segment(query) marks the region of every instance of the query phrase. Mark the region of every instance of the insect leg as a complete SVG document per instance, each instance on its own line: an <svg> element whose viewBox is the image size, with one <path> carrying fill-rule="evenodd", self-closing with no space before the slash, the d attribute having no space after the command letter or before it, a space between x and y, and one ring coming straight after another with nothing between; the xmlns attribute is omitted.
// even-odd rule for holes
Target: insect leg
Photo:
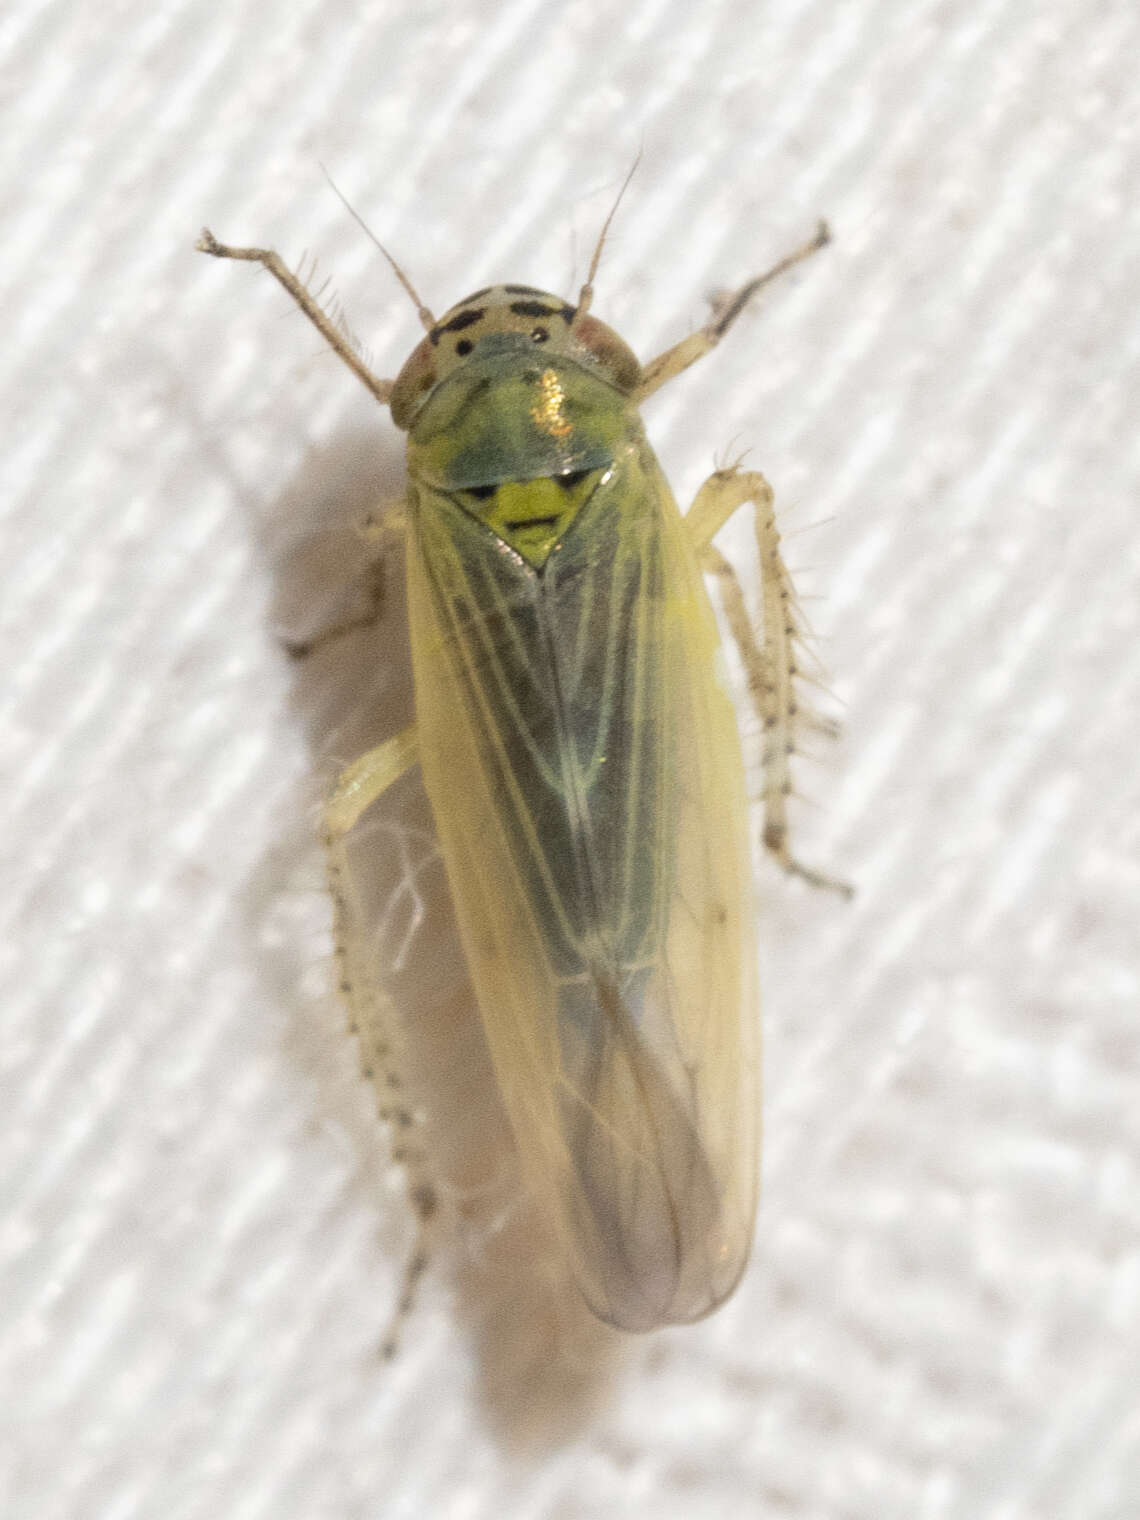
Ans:
<svg viewBox="0 0 1140 1520"><path fill-rule="evenodd" d="M326 805L324 823L326 844L339 842L359 819L363 812L408 770L418 763L418 742L414 724L410 726L357 759L341 773Z"/></svg>
<svg viewBox="0 0 1140 1520"><path fill-rule="evenodd" d="M641 380L633 394L635 401L639 403L713 349L759 290L830 242L830 232L825 222L821 221L813 238L716 305L712 319L702 328L659 355L643 367Z"/></svg>
<svg viewBox="0 0 1140 1520"><path fill-rule="evenodd" d="M325 807L323 831L329 884L334 907L334 938L339 990L348 1007L350 1027L359 1039L363 1072L380 1093L379 1116L393 1128L392 1156L406 1171L409 1198L417 1221L416 1238L405 1266L400 1294L381 1349L387 1358L395 1353L400 1326L412 1307L417 1283L427 1264L430 1235L438 1212L438 1197L424 1149L411 1138L416 1121L404 1094L398 1055L398 1025L392 1006L370 967L362 964L360 933L353 933L345 837L370 805L419 760L414 724L358 759L341 774Z"/></svg>
<svg viewBox="0 0 1140 1520"><path fill-rule="evenodd" d="M726 617L746 670L750 696L764 730L763 785L765 816L764 845L783 868L815 885L852 895L852 887L801 864L791 853L788 843L787 800L792 790L790 766L798 726L828 727L798 707L796 645L802 639L793 585L781 555L771 487L760 473L729 470L717 472L704 483L684 520L692 544L706 570L719 578ZM762 586L762 642L758 641L735 570L710 540L734 512L747 501L753 504Z"/></svg>
<svg viewBox="0 0 1140 1520"><path fill-rule="evenodd" d="M302 282L273 250L254 248L240 248L221 244L208 229L204 229L196 245L197 250L215 257L260 263L277 279L338 355L382 404L389 403L394 382L375 377L335 322L328 315Z"/></svg>

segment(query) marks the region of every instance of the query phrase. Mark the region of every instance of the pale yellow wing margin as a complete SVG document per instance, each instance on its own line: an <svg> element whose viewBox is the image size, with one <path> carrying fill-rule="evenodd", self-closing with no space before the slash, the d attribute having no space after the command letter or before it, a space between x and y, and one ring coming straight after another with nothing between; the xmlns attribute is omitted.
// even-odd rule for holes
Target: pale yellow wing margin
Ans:
<svg viewBox="0 0 1140 1520"><path fill-rule="evenodd" d="M630 1331L700 1317L731 1291L748 1255L754 1206L759 1093L745 792L734 713L718 673L716 628L701 578L672 500L646 444L634 437L539 576L450 501L416 487L409 538L409 593L422 763L492 1055L532 1190L563 1241L583 1294L600 1316Z"/></svg>

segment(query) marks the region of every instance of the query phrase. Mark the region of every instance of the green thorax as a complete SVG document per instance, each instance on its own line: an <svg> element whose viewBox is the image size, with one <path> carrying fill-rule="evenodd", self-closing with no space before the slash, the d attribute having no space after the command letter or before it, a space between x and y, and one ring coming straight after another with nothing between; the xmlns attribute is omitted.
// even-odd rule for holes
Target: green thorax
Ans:
<svg viewBox="0 0 1140 1520"><path fill-rule="evenodd" d="M642 375L635 355L615 332L588 312L533 287L511 284L480 289L437 320L407 360L392 388L391 407L394 421L409 432L409 471L414 485L446 495L539 570L613 461L619 445L637 425L632 397Z"/></svg>
<svg viewBox="0 0 1140 1520"><path fill-rule="evenodd" d="M633 412L627 396L569 356L536 352L534 345L521 335L502 333L483 339L468 361L437 385L412 424L409 441L409 472L414 480L451 497L539 569L589 496L599 477L613 462L619 443L629 435Z"/></svg>

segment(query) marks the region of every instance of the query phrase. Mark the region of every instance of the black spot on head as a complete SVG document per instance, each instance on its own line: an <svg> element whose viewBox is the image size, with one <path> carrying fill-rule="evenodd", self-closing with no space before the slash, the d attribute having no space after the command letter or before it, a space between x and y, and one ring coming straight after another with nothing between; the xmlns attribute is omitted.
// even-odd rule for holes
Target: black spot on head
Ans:
<svg viewBox="0 0 1140 1520"><path fill-rule="evenodd" d="M474 346L470 340L462 339L456 343L456 354L462 357L469 354L472 350Z"/></svg>
<svg viewBox="0 0 1140 1520"><path fill-rule="evenodd" d="M486 307L478 306L471 306L462 312L458 312L447 322L443 322L439 327L440 333L460 333L474 322L482 322L486 311Z"/></svg>
<svg viewBox="0 0 1140 1520"><path fill-rule="evenodd" d="M495 494L498 488L496 484L473 486L466 488L466 494L473 497L478 500L484 500L488 499Z"/></svg>
<svg viewBox="0 0 1140 1520"><path fill-rule="evenodd" d="M507 284L502 287L505 292L512 294L541 296L546 293L536 288L518 284Z"/></svg>
<svg viewBox="0 0 1140 1520"><path fill-rule="evenodd" d="M542 301L519 300L510 303L509 310L514 314L521 316L540 317L556 315L558 308Z"/></svg>
<svg viewBox="0 0 1140 1520"><path fill-rule="evenodd" d="M428 333L429 339L433 345L438 345L444 333L461 331L482 319L485 313L485 307L476 308L467 308L458 312L446 322L436 324Z"/></svg>

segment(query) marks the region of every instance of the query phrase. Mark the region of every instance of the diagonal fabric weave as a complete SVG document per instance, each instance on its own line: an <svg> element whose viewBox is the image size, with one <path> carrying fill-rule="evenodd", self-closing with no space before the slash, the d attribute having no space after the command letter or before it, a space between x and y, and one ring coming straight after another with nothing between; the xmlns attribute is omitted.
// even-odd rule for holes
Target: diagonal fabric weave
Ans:
<svg viewBox="0 0 1140 1520"><path fill-rule="evenodd" d="M1140 1508L1140 555L1138 10L1132 0L852 0L402 4L9 1L0 28L4 293L0 791L6 804L0 946L0 1513L23 1520L410 1517L902 1520L1132 1520ZM409 302L321 180L322 162L438 310L498 278L572 290L618 182L643 153L600 271L595 309L647 357L702 321L706 298L764 267L828 216L836 244L766 296L714 356L646 409L680 500L736 453L768 475L846 732L801 770L800 853L857 881L849 908L762 869L766 1071L764 1198L752 1265L736 1297L708 1323L616 1348L565 1305L518 1193L440 891L429 820L414 777L374 829L379 932L425 1074L416 1099L450 1162L449 1218L395 1363L376 1355L412 1234L399 1176L332 993L315 805L330 771L411 711L400 619L296 667L278 637L309 633L355 596L348 521L399 490L399 437L260 271L214 265L192 251L198 229L318 258L378 371L393 374L420 334Z"/></svg>

